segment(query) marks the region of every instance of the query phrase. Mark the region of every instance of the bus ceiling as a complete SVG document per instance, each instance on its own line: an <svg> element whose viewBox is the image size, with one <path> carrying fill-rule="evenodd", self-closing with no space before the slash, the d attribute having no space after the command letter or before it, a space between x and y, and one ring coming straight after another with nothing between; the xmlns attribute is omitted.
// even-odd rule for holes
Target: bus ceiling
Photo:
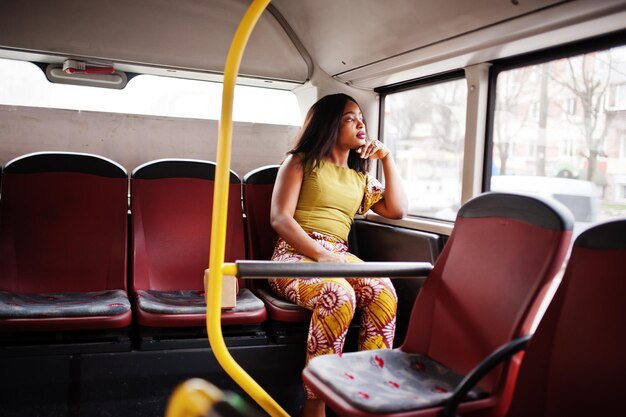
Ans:
<svg viewBox="0 0 626 417"><path fill-rule="evenodd" d="M332 77L342 83L368 89L392 84L546 47L573 41L571 27L577 26L576 36L580 39L623 29L626 25L626 3L622 0L487 0L479 2L460 2L456 0L441 0L429 3L429 8L412 0L362 0L351 2L331 0L273 0L255 28L242 61L239 80L241 84L292 90L312 79ZM24 1L7 0L0 2L0 57L27 60L61 67L68 59L112 65L118 71L221 81L226 55L237 25L249 5L249 0L153 0L149 1L41 0Z"/></svg>

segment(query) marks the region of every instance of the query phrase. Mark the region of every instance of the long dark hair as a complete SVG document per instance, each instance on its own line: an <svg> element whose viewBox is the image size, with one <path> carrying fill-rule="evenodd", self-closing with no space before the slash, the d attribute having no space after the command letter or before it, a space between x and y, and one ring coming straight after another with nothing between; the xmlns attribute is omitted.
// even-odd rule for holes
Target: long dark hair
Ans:
<svg viewBox="0 0 626 417"><path fill-rule="evenodd" d="M302 128L299 133L294 148L287 154L298 154L302 159L303 166L309 171L318 166L323 159L329 156L332 150L337 143L339 130L342 122L343 113L347 101L351 101L358 105L357 101L348 95L341 93L323 96L308 111ZM369 168L369 159L362 159L354 150L350 150L348 161L348 167L359 172L366 173Z"/></svg>

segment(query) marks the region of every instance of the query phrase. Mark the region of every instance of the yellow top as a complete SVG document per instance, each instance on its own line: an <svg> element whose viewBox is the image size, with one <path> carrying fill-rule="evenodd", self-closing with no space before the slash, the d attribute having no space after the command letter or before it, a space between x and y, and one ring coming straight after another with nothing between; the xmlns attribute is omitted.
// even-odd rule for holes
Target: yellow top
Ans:
<svg viewBox="0 0 626 417"><path fill-rule="evenodd" d="M367 199L368 203L370 198L363 199L368 191L369 176L349 168L342 167L322 161L319 167L313 169L311 173L305 172L297 205L294 215L295 219L305 231L309 232L313 231L323 233L347 241L349 232L356 213L367 211L371 205L382 198L382 186L378 188L379 194L376 199L368 204L363 204Z"/></svg>

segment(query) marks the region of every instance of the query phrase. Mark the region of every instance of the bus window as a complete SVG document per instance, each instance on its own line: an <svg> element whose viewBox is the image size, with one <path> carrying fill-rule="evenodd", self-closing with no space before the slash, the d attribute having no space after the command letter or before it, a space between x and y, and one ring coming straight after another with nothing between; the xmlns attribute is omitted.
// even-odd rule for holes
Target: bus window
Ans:
<svg viewBox="0 0 626 417"><path fill-rule="evenodd" d="M219 120L221 109L222 83L141 74L131 78L123 90L116 90L77 85L57 84L49 82L43 72L34 63L0 58L0 77L5 81L0 99L0 105L12 105L144 115L202 119ZM233 120L244 122L289 125L299 125L301 121L300 109L295 95L290 91L240 85L236 87L233 114Z"/></svg>
<svg viewBox="0 0 626 417"><path fill-rule="evenodd" d="M409 214L445 220L454 220L461 203L461 193L467 90L465 79L454 79L387 94L384 98L384 124L383 138L394 153L409 199Z"/></svg>
<svg viewBox="0 0 626 417"><path fill-rule="evenodd" d="M493 122L490 188L494 190L531 192L559 200L571 210L581 230L592 223L626 215L626 111L626 47L622 46L551 60L546 62L498 71L495 94L495 110Z"/></svg>

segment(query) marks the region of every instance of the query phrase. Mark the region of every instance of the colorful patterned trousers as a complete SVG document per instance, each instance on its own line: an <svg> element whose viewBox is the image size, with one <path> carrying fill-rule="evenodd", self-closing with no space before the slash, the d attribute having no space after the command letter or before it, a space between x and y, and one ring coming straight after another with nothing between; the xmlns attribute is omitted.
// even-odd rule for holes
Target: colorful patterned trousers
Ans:
<svg viewBox="0 0 626 417"><path fill-rule="evenodd" d="M342 352L347 331L356 309L360 310L360 328L358 342L358 350L392 348L395 330L397 303L396 293L390 278L312 278L308 279L288 278L269 279L271 288L277 295L312 311L312 316L308 334L306 362L319 355ZM349 252L346 242L320 233L310 232L310 236L327 249L345 255L349 262L363 262ZM276 245L272 260L286 262L315 262L298 253L280 238ZM307 398L316 398L314 394L305 386Z"/></svg>

